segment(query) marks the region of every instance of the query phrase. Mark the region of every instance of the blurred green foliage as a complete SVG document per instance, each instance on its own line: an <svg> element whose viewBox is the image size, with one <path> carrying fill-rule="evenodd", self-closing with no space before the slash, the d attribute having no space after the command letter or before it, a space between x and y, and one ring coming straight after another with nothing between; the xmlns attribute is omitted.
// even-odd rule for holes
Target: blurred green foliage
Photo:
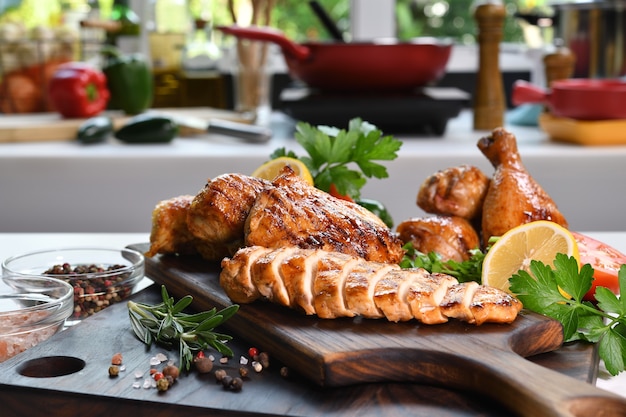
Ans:
<svg viewBox="0 0 626 417"><path fill-rule="evenodd" d="M470 44L475 42L476 28L472 13L477 0L396 0L397 31L399 38L404 40L419 36L431 36L453 38L457 43ZM284 31L287 37L296 41L311 39L331 39L311 9L307 0L274 0L271 18L271 25ZM63 7L84 7L88 0L21 0L21 6L17 11L11 10L4 17L17 17L25 23L35 22L41 24L47 24L51 21L45 21L46 14L58 17ZM507 12L503 38L505 42L523 42L522 30L514 14L519 9L532 9L544 6L548 0L504 0ZM214 24L233 24L227 0L187 0L192 9L203 8ZM349 14L350 0L318 0L345 33L349 33ZM233 0L236 9L244 14L252 0ZM104 18L110 9L112 0L99 0ZM0 6L5 5L15 6L19 0L0 0Z"/></svg>

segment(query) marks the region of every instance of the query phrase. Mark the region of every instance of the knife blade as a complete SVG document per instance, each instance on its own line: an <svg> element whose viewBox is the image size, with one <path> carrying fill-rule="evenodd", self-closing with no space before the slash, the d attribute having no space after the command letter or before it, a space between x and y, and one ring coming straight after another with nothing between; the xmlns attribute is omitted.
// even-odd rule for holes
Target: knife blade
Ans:
<svg viewBox="0 0 626 417"><path fill-rule="evenodd" d="M212 133L230 136L240 139L250 143L267 143L272 137L272 130L267 127L244 123L214 118L206 120L195 116L179 115L166 115L172 118L178 125L188 130L192 130L196 133Z"/></svg>

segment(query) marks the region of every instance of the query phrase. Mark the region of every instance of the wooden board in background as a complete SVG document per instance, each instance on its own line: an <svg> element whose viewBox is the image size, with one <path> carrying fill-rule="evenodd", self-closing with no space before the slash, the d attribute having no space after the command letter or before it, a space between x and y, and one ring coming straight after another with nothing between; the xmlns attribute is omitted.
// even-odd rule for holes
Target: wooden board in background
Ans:
<svg viewBox="0 0 626 417"><path fill-rule="evenodd" d="M77 129L87 119L64 119L57 113L32 113L34 114L0 115L0 143L17 142L39 142L62 141L71 141L75 140ZM175 117L180 116L184 121L184 117L192 117L207 121L214 119L228 120L243 123L250 123L250 120L235 112L226 110L203 107L195 108L171 108L155 109L151 111L169 115ZM116 129L125 124L130 117L119 112L109 112L102 114L111 117ZM197 129L180 126L180 136L191 136L198 133Z"/></svg>

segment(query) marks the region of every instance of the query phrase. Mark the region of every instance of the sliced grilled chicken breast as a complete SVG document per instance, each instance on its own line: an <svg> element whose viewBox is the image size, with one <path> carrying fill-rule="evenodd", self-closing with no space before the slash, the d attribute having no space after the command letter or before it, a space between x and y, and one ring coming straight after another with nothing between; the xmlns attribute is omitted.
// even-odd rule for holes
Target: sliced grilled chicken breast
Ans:
<svg viewBox="0 0 626 417"><path fill-rule="evenodd" d="M396 265L373 262L355 256L318 249L305 249L293 247L271 248L252 246L241 249L231 258L223 259L220 283L233 302L249 303L261 298L304 311L308 315L316 314L321 318L352 317L358 315L370 318L385 318L394 322L416 319L426 324L445 323L449 317L477 324L487 322L508 323L513 321L523 306L519 301L506 292L472 282L459 284L455 278L444 274L432 274L422 269L402 269Z"/></svg>

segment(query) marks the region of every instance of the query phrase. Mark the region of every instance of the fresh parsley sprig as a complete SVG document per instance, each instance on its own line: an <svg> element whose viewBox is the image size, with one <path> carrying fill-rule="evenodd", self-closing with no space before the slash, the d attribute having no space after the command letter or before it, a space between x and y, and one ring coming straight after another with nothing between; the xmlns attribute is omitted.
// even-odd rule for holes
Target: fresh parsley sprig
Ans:
<svg viewBox="0 0 626 417"><path fill-rule="evenodd" d="M444 273L453 276L460 282L475 281L479 283L481 282L482 265L486 254L477 248L470 251L471 255L469 259L461 262L452 260L444 261L442 257L439 253L433 252L426 254L416 250L410 241L403 246L405 254L399 265L403 268L423 268L429 272L434 273Z"/></svg>
<svg viewBox="0 0 626 417"><path fill-rule="evenodd" d="M397 151L402 147L402 142L389 135L385 136L376 126L359 118L350 119L348 130L325 126L313 126L304 122L297 123L295 136L296 140L309 155L300 157L292 151L288 151L284 148L280 148L274 151L270 157L274 159L282 156L286 156L299 159L306 165L313 177L315 186L324 191L329 192L333 183L338 192L357 200L360 196L360 191L365 184L368 178L388 178L388 173L386 167L376 161L394 160L397 156Z"/></svg>
<svg viewBox="0 0 626 417"><path fill-rule="evenodd" d="M609 373L616 375L625 370L626 362L626 296L618 297L605 287L597 287L595 295L597 306L587 301L583 301L583 296L591 289L594 271L590 264L584 264L579 272L577 260L564 254L557 254L554 263L554 269L538 261L531 261L530 272L520 271L509 279L511 291L521 300L525 308L556 319L563 323L564 341L581 340L598 344L598 352ZM618 276L621 295L626 293L626 265L622 265ZM564 296L563 292L571 297Z"/></svg>
<svg viewBox="0 0 626 417"><path fill-rule="evenodd" d="M189 370L193 361L193 353L212 347L224 355L232 356L232 351L225 343L233 338L228 335L213 332L214 328L224 323L238 311L239 305L232 305L218 312L215 307L208 311L192 314L188 314L183 312L191 303L193 299L189 294L175 303L173 298L169 296L165 286L161 286L161 293L163 301L155 305L151 305L129 301L128 306L132 328L136 336L144 343L149 346L154 342L169 349L178 344L180 354L179 361L181 369Z"/></svg>

